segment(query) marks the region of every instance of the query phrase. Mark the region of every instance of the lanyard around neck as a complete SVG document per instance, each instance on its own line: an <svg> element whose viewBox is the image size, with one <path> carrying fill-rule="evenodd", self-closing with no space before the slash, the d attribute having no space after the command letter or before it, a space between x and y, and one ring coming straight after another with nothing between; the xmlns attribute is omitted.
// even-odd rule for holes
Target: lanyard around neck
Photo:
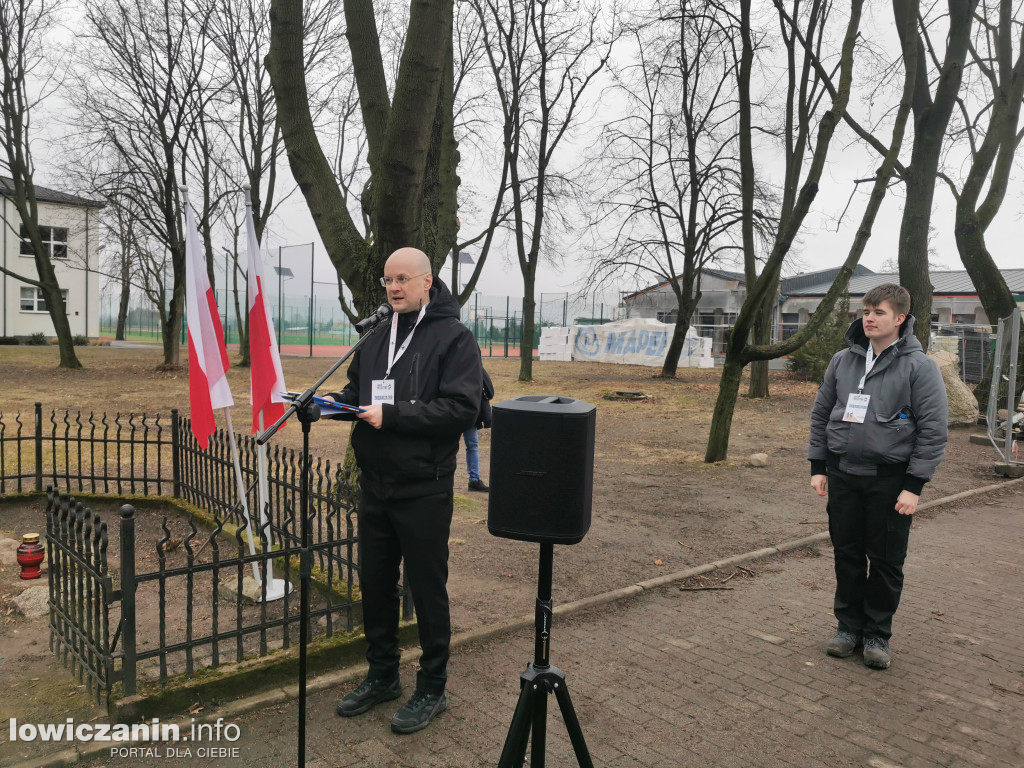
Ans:
<svg viewBox="0 0 1024 768"><path fill-rule="evenodd" d="M882 353L877 356L875 355L873 346L869 341L866 352L866 357L865 370L864 374L861 378L858 387L858 391L862 392L865 385L866 378L874 367L875 363ZM883 352L898 341L898 337L886 347Z"/></svg>
<svg viewBox="0 0 1024 768"><path fill-rule="evenodd" d="M428 305L424 304L420 309L416 322L396 354L398 315L393 316L391 324L388 360L388 366L384 378L388 378L395 362L400 358L409 346L415 331L425 314Z"/></svg>

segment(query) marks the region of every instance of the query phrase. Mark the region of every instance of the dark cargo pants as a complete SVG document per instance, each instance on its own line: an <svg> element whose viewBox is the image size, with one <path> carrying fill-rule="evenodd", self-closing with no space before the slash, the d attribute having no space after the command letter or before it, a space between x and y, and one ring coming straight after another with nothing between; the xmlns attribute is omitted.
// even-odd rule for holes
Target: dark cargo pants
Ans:
<svg viewBox="0 0 1024 768"><path fill-rule="evenodd" d="M828 471L828 504L829 530L834 550L836 582L834 613L840 629L870 637L877 637L887 640L891 637L893 616L899 604L904 580L903 566L907 553L912 516L897 513L894 506L903 486L903 475L889 477L852 475L830 467Z"/></svg>

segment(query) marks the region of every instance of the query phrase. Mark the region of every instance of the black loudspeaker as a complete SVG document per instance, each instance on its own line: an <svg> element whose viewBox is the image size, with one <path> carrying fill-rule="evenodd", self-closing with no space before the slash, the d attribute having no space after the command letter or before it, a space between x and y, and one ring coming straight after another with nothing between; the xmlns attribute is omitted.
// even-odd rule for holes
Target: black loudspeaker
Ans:
<svg viewBox="0 0 1024 768"><path fill-rule="evenodd" d="M490 486L487 529L495 536L526 541L556 544L575 544L583 539L590 527L591 519L596 414L596 406L569 397L532 395L513 398L493 405L490 463Z"/></svg>

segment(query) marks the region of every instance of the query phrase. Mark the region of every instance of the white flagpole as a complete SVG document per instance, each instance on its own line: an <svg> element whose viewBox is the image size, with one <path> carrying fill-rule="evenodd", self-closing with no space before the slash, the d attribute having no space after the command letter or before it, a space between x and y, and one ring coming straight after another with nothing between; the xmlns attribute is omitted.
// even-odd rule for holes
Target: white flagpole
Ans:
<svg viewBox="0 0 1024 768"><path fill-rule="evenodd" d="M269 506L269 492L267 472L266 444L259 444L257 456L258 462L258 479L260 522L260 531L267 524L267 510ZM285 594L291 590L291 584L284 579L274 579L272 559L267 559L267 577L266 598L267 602L283 598ZM258 416L259 429L262 434L264 428L264 420L262 409Z"/></svg>
<svg viewBox="0 0 1024 768"><path fill-rule="evenodd" d="M230 445L235 472L238 493L240 502L245 514L248 525L248 542L250 555L255 555L254 536L254 530L248 508L246 488L241 473L239 457L230 415L230 408L224 408ZM257 583L261 583L258 565L256 561L252 561L253 577Z"/></svg>

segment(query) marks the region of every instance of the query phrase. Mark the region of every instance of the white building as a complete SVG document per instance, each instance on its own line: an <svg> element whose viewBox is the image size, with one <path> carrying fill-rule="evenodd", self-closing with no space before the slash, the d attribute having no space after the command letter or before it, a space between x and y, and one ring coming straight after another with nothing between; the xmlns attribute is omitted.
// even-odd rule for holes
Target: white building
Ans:
<svg viewBox="0 0 1024 768"><path fill-rule="evenodd" d="M99 212L105 204L36 185L41 233L48 248L64 297L72 335L99 336L99 277L98 272ZM51 338L54 334L54 327L39 289L0 271L0 336L28 336L40 332ZM13 182L8 178L0 177L0 213L2 217L3 239L0 245L0 265L11 272L34 279L38 277L30 244L24 239L22 223L13 201Z"/></svg>

